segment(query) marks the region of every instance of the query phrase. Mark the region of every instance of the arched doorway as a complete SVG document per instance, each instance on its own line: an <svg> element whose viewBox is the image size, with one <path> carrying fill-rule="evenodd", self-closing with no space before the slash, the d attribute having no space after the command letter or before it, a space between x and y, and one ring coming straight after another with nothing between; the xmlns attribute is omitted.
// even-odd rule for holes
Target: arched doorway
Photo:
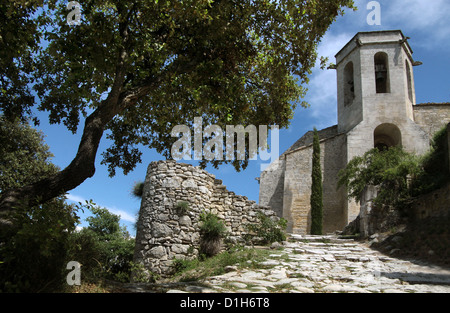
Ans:
<svg viewBox="0 0 450 313"><path fill-rule="evenodd" d="M382 151L387 149L391 147L402 146L402 137L400 129L396 125L388 123L384 123L375 128L374 133L374 147Z"/></svg>

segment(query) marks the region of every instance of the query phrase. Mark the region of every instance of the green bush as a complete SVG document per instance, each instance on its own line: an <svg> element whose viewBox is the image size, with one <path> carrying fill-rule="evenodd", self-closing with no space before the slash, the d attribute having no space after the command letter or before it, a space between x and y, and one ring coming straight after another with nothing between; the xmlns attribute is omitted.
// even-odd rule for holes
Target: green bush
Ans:
<svg viewBox="0 0 450 313"><path fill-rule="evenodd" d="M200 215L200 223L201 221L200 230L200 234L203 239L210 239L223 238L226 233L226 228L224 224L216 214L203 212Z"/></svg>
<svg viewBox="0 0 450 313"><path fill-rule="evenodd" d="M71 236L70 255L71 260L77 261L83 265L82 270L83 276L88 280L93 280L105 278L123 282L129 282L131 277L133 264L132 262L134 251L135 241L129 234L125 227L121 227L119 223L120 217L111 213L105 208L98 207L91 201L84 204L94 215L87 218L89 225Z"/></svg>
<svg viewBox="0 0 450 313"><path fill-rule="evenodd" d="M410 193L407 180L420 174L421 170L419 158L397 147L393 147L383 151L377 149L373 149L360 156L353 158L344 169L339 172L338 186L346 186L350 197L352 197L358 202L362 192L367 185L381 186L375 202L390 205L397 205L404 201L410 197Z"/></svg>
<svg viewBox="0 0 450 313"><path fill-rule="evenodd" d="M143 195L143 191L144 185L145 183L141 181L142 182L135 182L135 183L132 188L131 195L139 199L141 199Z"/></svg>
<svg viewBox="0 0 450 313"><path fill-rule="evenodd" d="M68 238L75 229L78 218L75 206L64 203L65 197L61 195L38 206L30 207L25 204L19 204L11 214L2 214L2 217L12 223L10 227L0 227L0 292L46 292L58 290L65 282L66 264L66 252L68 248ZM60 169L50 162L52 154L43 140L43 135L26 123L19 120L10 121L0 114L0 198L3 191L24 186L35 182L54 174Z"/></svg>
<svg viewBox="0 0 450 313"><path fill-rule="evenodd" d="M353 158L344 169L339 172L338 187L343 186L347 187L349 196L359 201L362 192L367 185L380 186L379 191L377 196L375 202L379 204L392 205L399 208L403 207L413 198L422 194L428 193L441 187L450 179L446 167L445 155L446 127L435 134L432 141L432 145L428 153L421 157L412 154L405 151L399 147L392 147L386 150L380 151L377 149L373 149L360 156Z"/></svg>
<svg viewBox="0 0 450 313"><path fill-rule="evenodd" d="M287 226L287 221L283 217L277 221L275 221L269 217L262 213L258 213L257 216L258 222L254 224L248 224L246 227L249 231L254 233L258 237L262 238L263 244L267 244L275 242L281 242L286 240L285 230Z"/></svg>
<svg viewBox="0 0 450 313"><path fill-rule="evenodd" d="M69 239L75 228L75 224L78 218L74 207L64 204L64 200L62 198L52 200L42 205L30 208L18 208L13 217L14 225L1 239L0 248L0 291L5 292L51 292L59 290L65 283L67 252L70 246Z"/></svg>
<svg viewBox="0 0 450 313"><path fill-rule="evenodd" d="M423 170L411 184L411 192L414 197L422 194L428 193L441 187L450 180L450 176L448 173L446 155L446 148L447 134L446 127L444 127L433 135L430 151L421 158L421 165Z"/></svg>
<svg viewBox="0 0 450 313"><path fill-rule="evenodd" d="M185 201L181 201L177 203L176 208L178 211L180 215L185 215L190 209L190 207L189 202Z"/></svg>
<svg viewBox="0 0 450 313"><path fill-rule="evenodd" d="M223 222L215 215L211 213L202 212L200 215L200 223L201 221L200 230L200 254L204 254L205 256L210 257L215 255L219 253L221 248L222 240L226 233L226 228Z"/></svg>

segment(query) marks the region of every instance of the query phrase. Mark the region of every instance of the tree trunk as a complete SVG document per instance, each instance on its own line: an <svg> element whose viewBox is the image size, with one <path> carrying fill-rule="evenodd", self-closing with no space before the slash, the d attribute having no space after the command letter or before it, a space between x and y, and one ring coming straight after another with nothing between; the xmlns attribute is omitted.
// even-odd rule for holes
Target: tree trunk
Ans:
<svg viewBox="0 0 450 313"><path fill-rule="evenodd" d="M124 61L127 55L124 51L120 55L116 73L116 78L107 99L103 100L94 112L86 118L84 129L78 150L76 156L66 168L52 176L29 185L12 190L4 191L0 201L0 229L12 223L7 219L7 215L18 207L24 205L29 207L43 203L53 198L63 194L75 188L86 180L94 175L95 171L95 160L100 141L107 123L111 121L116 115L133 105L153 88L158 85L165 75L171 74L175 75L189 71L195 68L196 64L194 60L187 62L174 61L170 69L166 70L165 73L158 77L153 77L143 82L140 86L124 91L122 89L125 76L125 68Z"/></svg>
<svg viewBox="0 0 450 313"><path fill-rule="evenodd" d="M88 178L93 176L95 172L95 159L100 141L106 124L113 116L113 111L109 114L105 114L105 108L99 108L86 118L82 137L80 143L76 156L68 166L63 170L49 177L29 185L16 189L5 191L0 201L0 224L8 224L6 217L8 213L16 209L18 206L25 205L30 207L45 202L70 190L78 186Z"/></svg>

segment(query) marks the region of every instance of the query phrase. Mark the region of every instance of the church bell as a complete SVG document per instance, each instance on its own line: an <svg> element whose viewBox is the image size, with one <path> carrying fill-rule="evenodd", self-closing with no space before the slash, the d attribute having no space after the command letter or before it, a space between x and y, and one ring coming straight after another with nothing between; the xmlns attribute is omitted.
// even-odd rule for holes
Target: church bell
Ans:
<svg viewBox="0 0 450 313"><path fill-rule="evenodd" d="M378 64L376 67L376 80L378 83L382 83L386 81L386 75L387 71L383 64Z"/></svg>

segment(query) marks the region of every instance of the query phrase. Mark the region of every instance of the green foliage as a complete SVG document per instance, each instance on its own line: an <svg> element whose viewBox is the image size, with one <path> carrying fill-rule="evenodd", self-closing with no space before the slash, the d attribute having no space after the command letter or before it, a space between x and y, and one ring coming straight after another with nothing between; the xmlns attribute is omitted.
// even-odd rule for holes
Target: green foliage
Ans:
<svg viewBox="0 0 450 313"><path fill-rule="evenodd" d="M450 175L448 175L448 170L446 164L447 163L446 156L447 127L444 127L434 134L431 144L430 150L420 160L423 170L422 172L417 175L416 179L412 182L411 189L412 195L416 196L422 194L428 193L441 187L447 182L450 181Z"/></svg>
<svg viewBox="0 0 450 313"><path fill-rule="evenodd" d="M285 230L287 226L287 221L283 217L277 221L275 221L266 215L262 213L258 213L257 216L258 222L253 224L246 225L246 228L251 232L255 233L256 236L262 238L264 244L267 244L275 242L281 242L286 240Z"/></svg>
<svg viewBox="0 0 450 313"><path fill-rule="evenodd" d="M178 280L185 281L192 281L199 280L206 277L224 274L226 266L236 265L240 268L260 268L259 264L267 259L267 256L273 252L269 250L239 248L225 251L212 257L200 260L200 259L187 260L175 259L173 264L174 268L175 276Z"/></svg>
<svg viewBox="0 0 450 313"><path fill-rule="evenodd" d="M370 150L361 157L356 157L349 162L345 169L340 171L339 176L338 186L346 186L351 197L358 201L363 190L368 185L380 186L378 195L375 201L379 203L401 207L414 197L433 191L441 187L450 179L446 167L445 154L446 128L443 128L433 136L432 146L427 154L421 157L416 156L398 147L393 147L383 151L376 149Z"/></svg>
<svg viewBox="0 0 450 313"><path fill-rule="evenodd" d="M3 39L0 43L2 76L9 74L10 79L0 90L8 94L0 104L0 109L11 114L25 114L34 101L26 83L34 80L34 89L40 99L38 110L49 112L50 123L62 123L71 131L76 132L81 117L98 109L107 121L108 137L114 142L103 155L103 163L107 164L112 176L118 166L127 174L141 160L141 153L136 147L140 144L151 147L168 157L174 139L169 135L173 125L184 124L192 126L193 116L204 116L208 123L214 123L225 129L225 125L277 125L287 127L296 105L308 106L301 98L305 96L308 77L317 60L317 45L333 21L342 14L345 7L353 8L352 0L320 1L293 0L289 1L180 1L176 0L154 1L87 0L82 2L82 23L76 26L67 26L67 1L51 0L45 2L48 6L42 8L43 1L10 0L1 4L0 11L5 18L0 19ZM114 100L120 94L118 102L111 106L103 99ZM235 160L235 167L246 166L246 162ZM39 45L45 39L49 44Z"/></svg>
<svg viewBox="0 0 450 313"><path fill-rule="evenodd" d="M26 122L21 122L18 120L10 121L0 114L0 192L18 187L35 182L57 172L58 167L51 163L50 159L54 155L49 151L49 147L43 143L43 134L29 126Z"/></svg>
<svg viewBox="0 0 450 313"><path fill-rule="evenodd" d="M70 258L83 264L82 270L83 276L88 280L93 280L101 278L106 278L126 282L130 281L132 272L135 241L130 236L125 227L121 227L119 223L120 216L110 213L107 209L96 206L92 200L79 207L84 207L91 211L94 215L87 218L89 225L71 236L71 243Z"/></svg>
<svg viewBox="0 0 450 313"><path fill-rule="evenodd" d="M88 229L93 231L100 239L105 240L109 240L120 235L121 228L119 223L120 219L120 216L110 213L108 209L97 206L91 200L86 202L85 206L91 211L93 215L86 218L86 220L89 224Z"/></svg>
<svg viewBox="0 0 450 313"><path fill-rule="evenodd" d="M214 256L219 253L222 245L222 240L226 233L226 228L223 222L214 214L210 212L206 213L204 210L200 215L200 219L199 219L201 223L200 228L200 250L199 248L200 255L204 255L208 257Z"/></svg>
<svg viewBox="0 0 450 313"><path fill-rule="evenodd" d="M137 198L140 199L142 198L143 194L144 182L136 182L133 186L132 191L132 195Z"/></svg>
<svg viewBox="0 0 450 313"><path fill-rule="evenodd" d="M203 239L210 239L223 238L226 233L226 228L224 224L217 215L210 212L207 213L203 211L200 215L200 223L201 221L200 230L200 234Z"/></svg>
<svg viewBox="0 0 450 313"><path fill-rule="evenodd" d="M180 215L185 215L190 209L189 202L185 201L181 201L177 203L176 208L178 211Z"/></svg>
<svg viewBox="0 0 450 313"><path fill-rule="evenodd" d="M51 291L59 288L65 281L63 277L65 269L69 238L79 220L76 207L66 204L64 196L59 196L41 205L30 207L23 205L18 205L15 211L7 217L13 224L11 228L3 229L0 235L0 291L15 292L26 292ZM10 121L0 115L0 192L25 185L53 174L59 169L49 161L52 155L43 141L43 136L27 124L18 120Z"/></svg>
<svg viewBox="0 0 450 313"><path fill-rule="evenodd" d="M42 4L43 0L11 0L0 2L0 28L1 30L0 39L0 110L9 121L19 118L25 122L25 116L31 114L31 108L34 104L34 98L30 89L30 82L32 82L33 73L36 68L36 59L33 54L39 47L41 34L38 30L40 19L36 18L38 9Z"/></svg>
<svg viewBox="0 0 450 313"><path fill-rule="evenodd" d="M45 292L59 290L65 283L65 268L67 261L67 252L70 248L69 237L74 232L75 224L78 220L76 207L64 204L64 198L58 198L50 201L42 205L30 208L18 208L13 217L14 225L5 236L1 238L0 253L0 291L9 292Z"/></svg>
<svg viewBox="0 0 450 313"><path fill-rule="evenodd" d="M311 234L316 235L322 235L323 215L323 194L322 175L320 159L320 145L318 133L316 128L314 128L313 143L312 170L311 178L312 176L311 193L310 199L311 211Z"/></svg>
<svg viewBox="0 0 450 313"><path fill-rule="evenodd" d="M377 149L373 149L367 152L362 156L355 157L349 162L345 169L341 170L339 174L338 186L346 186L351 197L358 201L362 192L367 185L380 186L380 190L375 201L379 203L390 205L398 205L410 197L410 191L408 185L409 179L419 176L422 171L419 158L409 153L398 147L392 147L388 149L381 151Z"/></svg>

